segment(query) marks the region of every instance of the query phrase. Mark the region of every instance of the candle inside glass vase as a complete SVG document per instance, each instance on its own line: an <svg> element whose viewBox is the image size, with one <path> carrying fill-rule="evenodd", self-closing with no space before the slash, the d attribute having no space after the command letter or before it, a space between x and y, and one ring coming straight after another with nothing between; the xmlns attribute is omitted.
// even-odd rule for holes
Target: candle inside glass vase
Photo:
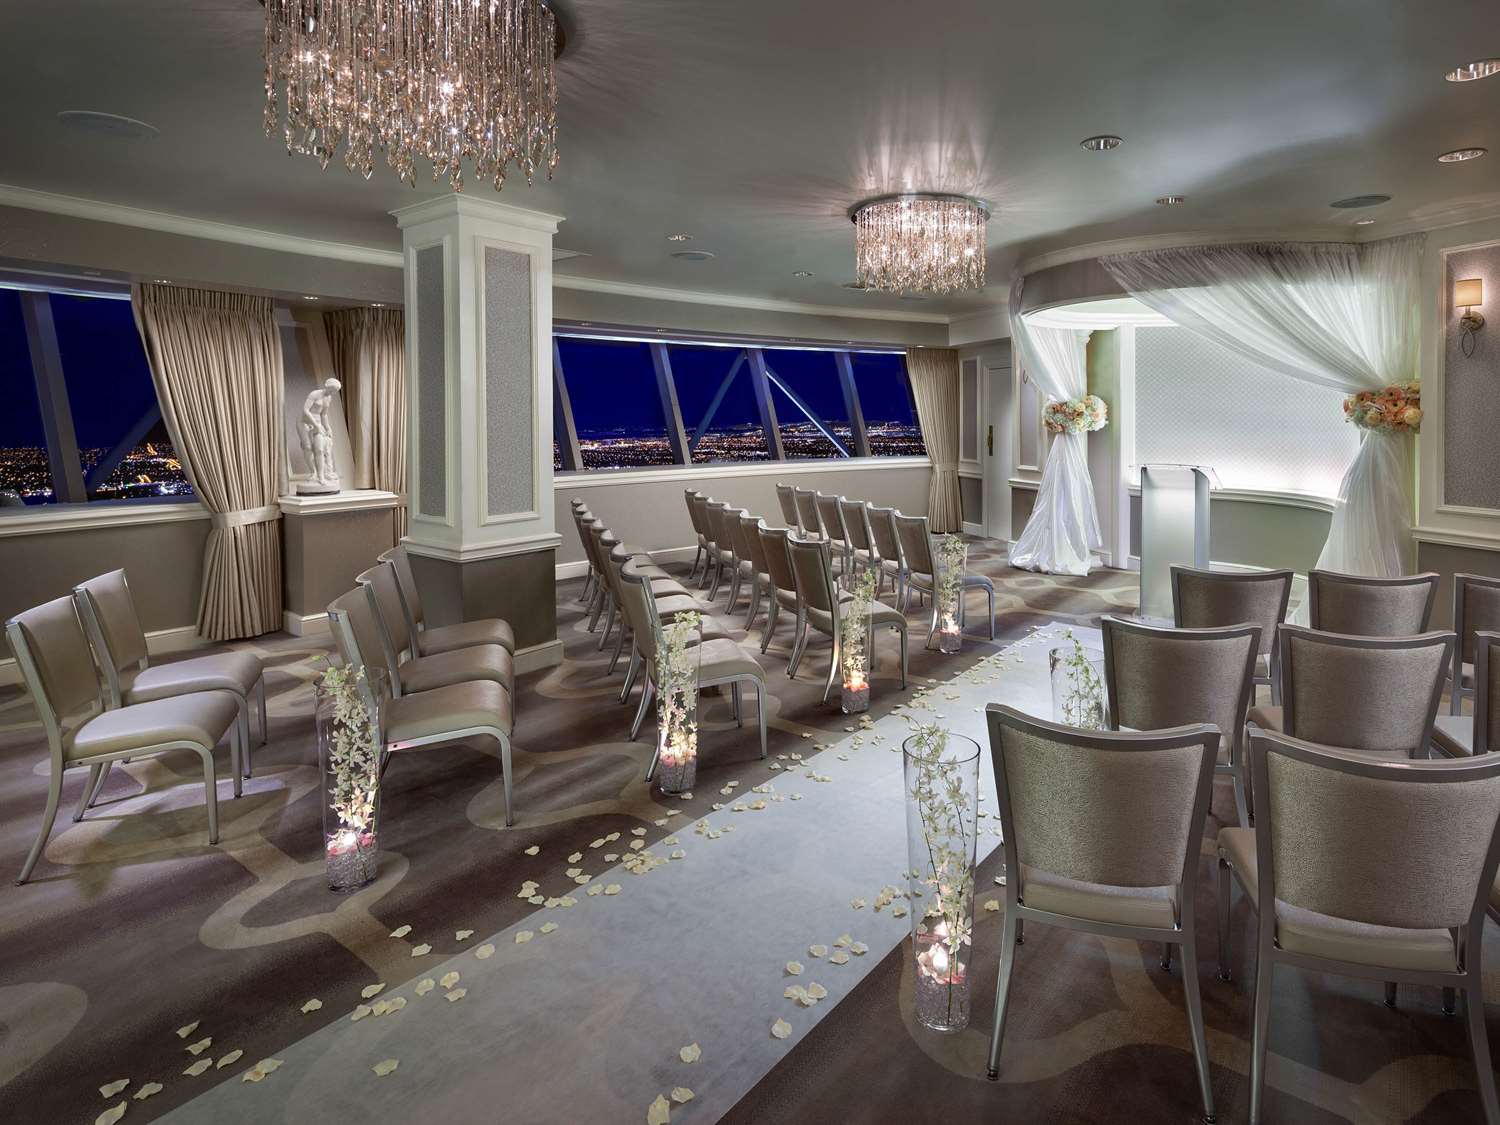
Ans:
<svg viewBox="0 0 1500 1125"><path fill-rule="evenodd" d="M968 545L958 535L945 535L937 538L933 551L935 567L933 616L939 651L946 654L958 653L962 646L962 595Z"/></svg>
<svg viewBox="0 0 1500 1125"><path fill-rule="evenodd" d="M837 657L842 671L841 710L845 715L868 711L870 698L869 676L872 635L872 616L875 582L874 572L867 571L852 583L852 598L841 608L840 633Z"/></svg>
<svg viewBox="0 0 1500 1125"><path fill-rule="evenodd" d="M696 779L698 716L698 682L701 648L697 643L700 620L696 612L680 615L659 632L656 657L658 704L658 743L655 767L657 782L663 794L675 794L690 791Z"/></svg>
<svg viewBox="0 0 1500 1125"><path fill-rule="evenodd" d="M659 784L662 792L670 794L691 791L696 779L697 743L696 731L690 724L682 723L670 732L664 729L659 734L660 755L658 770Z"/></svg>
<svg viewBox="0 0 1500 1125"><path fill-rule="evenodd" d="M940 1031L953 1031L965 1029L969 1022L969 991L967 987L965 960L959 943L952 940L946 921L940 921L929 931L927 947L916 956L916 997L917 1019L926 1027Z"/></svg>

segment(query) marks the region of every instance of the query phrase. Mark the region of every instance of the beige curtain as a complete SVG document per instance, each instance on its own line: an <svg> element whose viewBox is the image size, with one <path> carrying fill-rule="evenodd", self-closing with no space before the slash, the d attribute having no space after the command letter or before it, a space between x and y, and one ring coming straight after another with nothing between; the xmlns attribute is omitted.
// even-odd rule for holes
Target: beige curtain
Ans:
<svg viewBox="0 0 1500 1125"><path fill-rule="evenodd" d="M134 284L131 302L145 347L164 421L200 501L212 512L212 526L207 539L197 627L200 635L213 640L244 638L282 629L282 562L278 499L286 484L282 354L271 301L266 297L155 284Z"/></svg>
<svg viewBox="0 0 1500 1125"><path fill-rule="evenodd" d="M960 396L958 351L946 348L909 348L906 354L907 368L916 404L922 437L933 466L928 509L929 529L933 532L960 531L962 524L958 463Z"/></svg>
<svg viewBox="0 0 1500 1125"><path fill-rule="evenodd" d="M406 409L404 316L400 310L357 308L326 313L323 317L331 349L335 373L341 384L346 421L354 460L354 487L379 489L396 493L401 498L394 513L396 539L405 535L407 528L406 485Z"/></svg>

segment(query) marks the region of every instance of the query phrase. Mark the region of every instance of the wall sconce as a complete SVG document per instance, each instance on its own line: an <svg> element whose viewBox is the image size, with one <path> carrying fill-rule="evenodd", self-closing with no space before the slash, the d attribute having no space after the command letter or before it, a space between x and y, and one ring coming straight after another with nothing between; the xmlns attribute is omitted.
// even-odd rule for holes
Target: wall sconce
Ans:
<svg viewBox="0 0 1500 1125"><path fill-rule="evenodd" d="M1473 311L1474 306L1483 305L1483 279L1466 279L1455 281L1453 300L1455 307L1462 307L1464 312L1459 321L1462 331L1460 344L1462 352L1466 357L1472 355L1475 344L1474 333L1485 324L1483 316Z"/></svg>

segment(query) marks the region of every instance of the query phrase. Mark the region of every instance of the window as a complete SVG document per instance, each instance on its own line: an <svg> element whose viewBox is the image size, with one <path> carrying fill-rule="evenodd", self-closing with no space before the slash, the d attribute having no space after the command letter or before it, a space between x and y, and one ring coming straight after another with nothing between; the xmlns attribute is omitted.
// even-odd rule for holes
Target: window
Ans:
<svg viewBox="0 0 1500 1125"><path fill-rule="evenodd" d="M692 341L593 337L576 328L555 334L554 469L562 470L797 459L925 455L902 353L781 346L763 347Z"/></svg>
<svg viewBox="0 0 1500 1125"><path fill-rule="evenodd" d="M90 295L0 288L0 392L8 406L0 425L0 499L32 505L62 501L159 499L191 496L191 486L167 434L128 299L124 294Z"/></svg>

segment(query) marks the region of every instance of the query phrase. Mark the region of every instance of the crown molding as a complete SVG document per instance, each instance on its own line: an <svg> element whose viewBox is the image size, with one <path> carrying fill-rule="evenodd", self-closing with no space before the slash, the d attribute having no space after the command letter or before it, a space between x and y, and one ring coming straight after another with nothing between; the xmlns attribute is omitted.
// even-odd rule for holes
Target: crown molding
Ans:
<svg viewBox="0 0 1500 1125"><path fill-rule="evenodd" d="M431 220L458 216L499 223L555 234L560 224L565 221L564 216L522 207L498 201L451 193L446 193L388 212L396 219L399 229Z"/></svg>
<svg viewBox="0 0 1500 1125"><path fill-rule="evenodd" d="M38 191L0 184L0 206L9 206L84 219L297 254L400 269L403 263L401 251L313 239L271 231L182 216L114 203Z"/></svg>
<svg viewBox="0 0 1500 1125"><path fill-rule="evenodd" d="M952 318L943 314L894 312L882 310L806 304L792 301L692 290L684 290L553 273L553 288L602 293L643 299L841 318L880 320L900 323L951 324Z"/></svg>

